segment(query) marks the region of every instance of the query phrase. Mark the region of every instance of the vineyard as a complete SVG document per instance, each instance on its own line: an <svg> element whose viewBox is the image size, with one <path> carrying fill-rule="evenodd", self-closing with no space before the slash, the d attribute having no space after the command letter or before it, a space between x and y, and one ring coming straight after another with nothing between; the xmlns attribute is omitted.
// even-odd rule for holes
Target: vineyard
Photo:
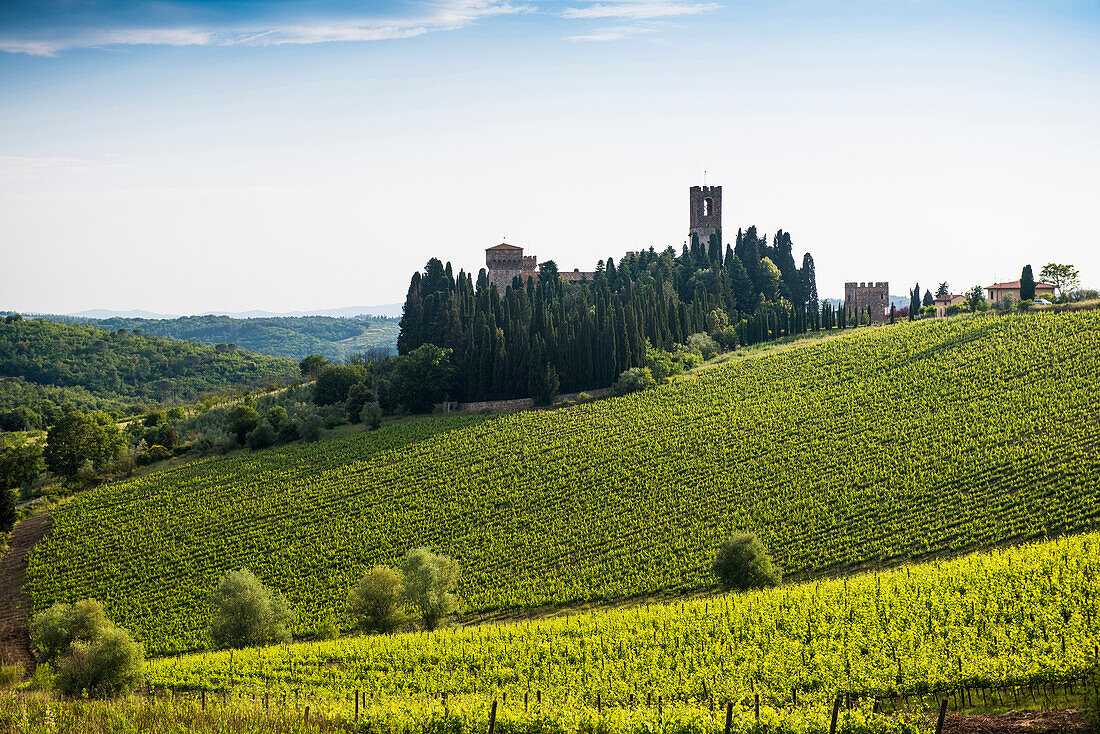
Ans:
<svg viewBox="0 0 1100 734"><path fill-rule="evenodd" d="M830 706L841 693L854 709L870 715L874 696L924 696L935 702L961 687L984 688L1041 684L1079 679L1096 671L1100 636L1100 534L1093 533L936 562L781 588L663 605L640 605L536 622L342 640L166 658L150 663L149 680L157 688L181 691L229 692L237 699L329 701L328 710L350 714L356 691L378 711L428 713L440 709L444 694L452 707L499 700L516 712L645 711L652 716L657 705L694 708L702 720L732 700L742 720L755 720L757 705L763 721L776 724L795 711L805 720L827 722Z"/></svg>
<svg viewBox="0 0 1100 734"><path fill-rule="evenodd" d="M673 386L551 412L529 412L496 419L411 422L382 432L198 463L90 491L56 512L52 534L36 548L27 573L35 607L92 595L155 654L203 648L208 595L224 571L244 565L286 595L299 614L296 634L311 634L327 614L341 617L345 595L366 566L395 562L409 547L425 545L458 558L465 570L459 593L471 613L701 590L712 583L707 570L718 541L733 530L755 530L792 579L958 553L1093 528L1099 515L1100 311L906 323L729 364ZM853 681L879 686L871 677L884 661L871 652L849 659ZM814 658L801 673L806 687L836 679L834 668L818 668ZM830 617L815 614L807 635ZM1039 639L1055 644L1050 624ZM691 681L691 667L675 670ZM746 604L774 598L748 596Z"/></svg>

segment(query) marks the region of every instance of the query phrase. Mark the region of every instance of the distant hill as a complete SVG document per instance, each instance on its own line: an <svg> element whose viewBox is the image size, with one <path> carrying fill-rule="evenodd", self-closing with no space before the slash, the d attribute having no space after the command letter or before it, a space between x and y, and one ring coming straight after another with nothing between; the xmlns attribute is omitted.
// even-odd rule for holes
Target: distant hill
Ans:
<svg viewBox="0 0 1100 734"><path fill-rule="evenodd" d="M215 315L241 319L260 318L314 316L351 317L368 315L399 318L402 314L403 303L395 303L369 306L354 306L306 311L274 312L262 310L253 310L241 312L211 311L198 315ZM129 310L90 309L63 315L74 317L96 319L127 318L160 319L168 320L181 318L180 314L161 314L138 309Z"/></svg>
<svg viewBox="0 0 1100 734"><path fill-rule="evenodd" d="M109 331L82 324L65 324L42 319L0 320L0 415L23 407L48 424L66 409L96 409L125 411L129 405L153 403L172 404L193 401L201 395L294 380L301 375L293 360L222 347L217 348L193 342L167 339L143 333Z"/></svg>
<svg viewBox="0 0 1100 734"><path fill-rule="evenodd" d="M366 568L396 562L410 547L427 546L456 558L462 565L461 597L467 611L481 612L697 591L711 587L710 565L720 540L738 530L756 532L788 576L796 579L963 552L1095 528L1100 517L1100 430L1095 419L1100 397L1100 311L931 320L858 331L787 350L746 356L673 385L554 411L529 411L469 424L405 421L373 431L190 464L84 493L54 512L52 536L35 550L27 575L36 610L58 601L90 597L104 600L108 614L156 654L194 648L204 642L208 596L225 570L245 566L285 594L298 614L297 634L311 634L330 615L343 622L347 593Z"/></svg>
<svg viewBox="0 0 1100 734"><path fill-rule="evenodd" d="M334 361L344 360L354 354L374 349L395 353L399 326L399 319L383 317L353 318L325 316L292 316L238 318L222 315L188 316L169 319L116 317L97 319L73 316L43 315L43 319L68 323L76 323L112 331L120 329L135 330L166 338L190 340L209 345L230 344L258 353L295 359L314 353L321 354Z"/></svg>

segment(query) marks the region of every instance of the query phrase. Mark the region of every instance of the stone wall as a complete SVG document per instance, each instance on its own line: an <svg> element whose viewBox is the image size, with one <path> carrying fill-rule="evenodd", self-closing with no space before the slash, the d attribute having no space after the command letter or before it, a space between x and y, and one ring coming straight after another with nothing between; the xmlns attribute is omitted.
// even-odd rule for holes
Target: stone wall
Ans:
<svg viewBox="0 0 1100 734"><path fill-rule="evenodd" d="M532 398L523 398L521 399L470 402L466 403L450 402L441 403L436 407L443 412L479 412L487 410L494 412L511 412L530 409L534 407L534 402ZM612 388L602 388L585 391L590 397L599 397L609 393ZM558 400L576 400L580 393L559 394Z"/></svg>

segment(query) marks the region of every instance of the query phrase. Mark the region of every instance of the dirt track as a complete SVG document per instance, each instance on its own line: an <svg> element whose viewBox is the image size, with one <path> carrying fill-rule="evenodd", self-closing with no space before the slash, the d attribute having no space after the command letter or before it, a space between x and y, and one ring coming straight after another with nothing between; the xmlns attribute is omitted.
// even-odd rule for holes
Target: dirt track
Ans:
<svg viewBox="0 0 1100 734"><path fill-rule="evenodd" d="M10 548L0 561L0 661L4 664L21 663L29 677L34 671L35 663L30 647L28 620L29 603L23 593L28 555L35 545L49 530L51 522L49 514L41 514L26 519L16 525L9 542Z"/></svg>

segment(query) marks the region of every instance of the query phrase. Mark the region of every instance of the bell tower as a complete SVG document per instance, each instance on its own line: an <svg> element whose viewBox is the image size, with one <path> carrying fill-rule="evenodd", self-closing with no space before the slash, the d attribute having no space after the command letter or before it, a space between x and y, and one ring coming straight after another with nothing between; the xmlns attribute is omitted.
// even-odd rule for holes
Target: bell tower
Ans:
<svg viewBox="0 0 1100 734"><path fill-rule="evenodd" d="M690 220L689 239L693 234L697 236L700 244L706 248L710 235L719 232L722 226L721 212L722 200L722 186L694 186L690 188L689 205Z"/></svg>

